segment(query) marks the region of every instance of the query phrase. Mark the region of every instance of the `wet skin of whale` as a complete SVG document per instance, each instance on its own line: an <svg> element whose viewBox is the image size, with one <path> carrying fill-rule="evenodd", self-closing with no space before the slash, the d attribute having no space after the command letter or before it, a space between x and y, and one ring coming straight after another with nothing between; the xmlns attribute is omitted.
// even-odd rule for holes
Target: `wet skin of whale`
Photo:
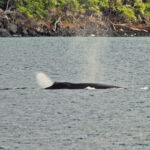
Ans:
<svg viewBox="0 0 150 150"><path fill-rule="evenodd" d="M54 82L54 84L53 85L46 88L44 89L84 89L88 87L94 88L97 89L102 89L117 88L122 88L117 86L111 85L102 84L96 83L77 83L63 82Z"/></svg>

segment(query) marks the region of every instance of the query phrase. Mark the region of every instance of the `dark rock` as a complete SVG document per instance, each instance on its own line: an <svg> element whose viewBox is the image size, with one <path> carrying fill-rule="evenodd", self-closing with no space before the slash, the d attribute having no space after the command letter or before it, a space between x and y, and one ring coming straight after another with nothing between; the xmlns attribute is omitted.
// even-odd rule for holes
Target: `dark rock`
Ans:
<svg viewBox="0 0 150 150"><path fill-rule="evenodd" d="M32 29L28 29L27 31L28 31L29 36L37 36L37 35L36 31Z"/></svg>
<svg viewBox="0 0 150 150"><path fill-rule="evenodd" d="M18 35L27 36L28 35L27 28L20 24L19 23L17 33Z"/></svg>
<svg viewBox="0 0 150 150"><path fill-rule="evenodd" d="M25 36L29 35L28 34L28 32L26 27L22 27L22 29L21 34Z"/></svg>
<svg viewBox="0 0 150 150"><path fill-rule="evenodd" d="M3 26L2 22L0 20L0 28L4 27Z"/></svg>
<svg viewBox="0 0 150 150"><path fill-rule="evenodd" d="M11 33L15 34L17 31L17 25L10 23L9 23L7 28L10 32Z"/></svg>
<svg viewBox="0 0 150 150"><path fill-rule="evenodd" d="M9 20L7 16L5 16L7 15L3 16L2 21L4 28L7 28L8 26Z"/></svg>
<svg viewBox="0 0 150 150"><path fill-rule="evenodd" d="M11 36L8 30L4 29L5 28L0 28L0 36L3 37L10 37Z"/></svg>

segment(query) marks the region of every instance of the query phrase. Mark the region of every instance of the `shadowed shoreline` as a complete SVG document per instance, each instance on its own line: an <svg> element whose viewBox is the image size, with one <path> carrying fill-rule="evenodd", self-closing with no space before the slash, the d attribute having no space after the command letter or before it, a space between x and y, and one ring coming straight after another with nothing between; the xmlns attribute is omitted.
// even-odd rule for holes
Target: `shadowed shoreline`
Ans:
<svg viewBox="0 0 150 150"><path fill-rule="evenodd" d="M38 21L34 19L29 18L24 15L23 14L16 11L11 11L7 10L9 11L1 11L0 14L0 37L29 37L50 36L93 36L91 37L98 36L129 36L133 37L134 36L150 36L150 23L140 22L135 24L127 23L122 23L112 22L109 17L105 17L102 15L98 15L94 14L90 16L81 14L77 14L75 17L71 15L67 14L65 15L67 16L61 16L61 15L57 18L58 14L54 14L55 19L53 23L50 23L46 21ZM71 19L72 21L67 22L63 21L64 18ZM72 18L72 17L74 17L73 21Z"/></svg>

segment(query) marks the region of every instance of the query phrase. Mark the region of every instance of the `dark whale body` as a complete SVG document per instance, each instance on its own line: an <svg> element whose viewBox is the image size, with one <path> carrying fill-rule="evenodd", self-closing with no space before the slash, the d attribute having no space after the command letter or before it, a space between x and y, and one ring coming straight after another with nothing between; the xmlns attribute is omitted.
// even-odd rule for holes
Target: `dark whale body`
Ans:
<svg viewBox="0 0 150 150"><path fill-rule="evenodd" d="M101 84L95 83L76 83L62 82L53 82L55 83L51 86L44 89L84 89L88 87L94 88L97 89L102 89L117 88L121 88L121 87L110 85Z"/></svg>

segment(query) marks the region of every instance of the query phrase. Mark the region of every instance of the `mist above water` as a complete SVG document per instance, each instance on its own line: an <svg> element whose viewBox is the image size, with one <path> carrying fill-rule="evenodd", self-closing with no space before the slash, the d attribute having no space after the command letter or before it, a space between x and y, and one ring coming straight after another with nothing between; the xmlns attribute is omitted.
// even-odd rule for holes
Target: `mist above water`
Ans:
<svg viewBox="0 0 150 150"><path fill-rule="evenodd" d="M91 38L91 41L94 41L89 43L87 41L84 48L85 50L85 55L84 55L86 63L84 67L84 73L85 79L83 80L86 80L88 82L98 82L99 79L102 78L103 74L104 74L103 69L103 65L100 63L101 57L102 56L104 47L107 46L107 41L104 41L104 43L102 43L96 38Z"/></svg>

